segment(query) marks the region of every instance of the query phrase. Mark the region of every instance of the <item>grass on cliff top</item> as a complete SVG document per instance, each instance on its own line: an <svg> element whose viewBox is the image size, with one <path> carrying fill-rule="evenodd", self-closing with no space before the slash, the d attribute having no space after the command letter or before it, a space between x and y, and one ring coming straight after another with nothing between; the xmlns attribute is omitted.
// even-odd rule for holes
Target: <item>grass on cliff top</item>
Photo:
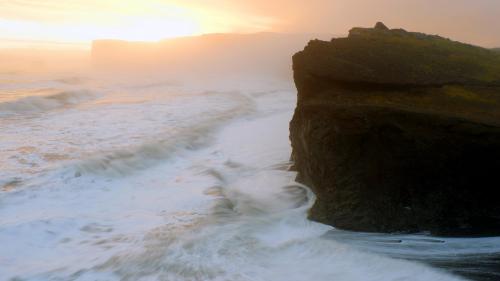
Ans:
<svg viewBox="0 0 500 281"><path fill-rule="evenodd" d="M301 103L311 105L330 105L348 107L360 106L378 108L397 109L412 112L436 114L442 116L455 117L500 126L500 52L454 41L434 35L429 35L398 30L354 28L347 38L334 39L330 42L320 41L311 41L304 51L294 56L294 67Z"/></svg>
<svg viewBox="0 0 500 281"><path fill-rule="evenodd" d="M405 55L404 60L415 68L420 68L424 73L447 72L459 76L469 77L478 81L490 83L495 82L500 84L500 48L496 49L488 49L450 40L439 36L413 32L408 32L402 29L384 30L369 28L355 28L350 31L350 34L347 40L355 40L370 41L369 45L373 53L387 54L388 50L382 49L389 47L391 52L390 57L397 57L400 55Z"/></svg>
<svg viewBox="0 0 500 281"><path fill-rule="evenodd" d="M494 99L492 99L480 94L476 91L473 91L469 89L463 87L457 86L444 86L443 89L444 94L450 97L455 98L463 99L464 101L482 103L494 103L497 101Z"/></svg>

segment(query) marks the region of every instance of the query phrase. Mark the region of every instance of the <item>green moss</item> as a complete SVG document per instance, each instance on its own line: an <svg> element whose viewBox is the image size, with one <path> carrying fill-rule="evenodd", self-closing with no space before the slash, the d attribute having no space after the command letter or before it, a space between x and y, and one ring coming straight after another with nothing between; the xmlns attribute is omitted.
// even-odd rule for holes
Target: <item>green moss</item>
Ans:
<svg viewBox="0 0 500 281"><path fill-rule="evenodd" d="M324 77L331 76L334 80L386 84L444 85L449 84L472 84L476 85L489 84L500 85L500 53L484 48L458 42L434 35L412 32L407 32L401 29L388 30L369 28L355 28L350 31L349 37L336 39L331 42L312 41L305 50L294 57L294 61L297 66L307 71L311 70L311 74Z"/></svg>
<svg viewBox="0 0 500 281"><path fill-rule="evenodd" d="M443 88L445 95L446 95L453 98L459 98L468 101L486 103L488 103L492 101L488 99L481 96L476 92L474 92L463 87L457 86L447 86Z"/></svg>
<svg viewBox="0 0 500 281"><path fill-rule="evenodd" d="M500 81L500 56L488 49L453 41L448 39L433 35L426 35L421 33L407 32L400 30L383 31L379 30L369 29L367 31L359 33L364 39L377 40L380 47L387 46L392 46L393 55L397 57L397 52L402 52L413 55L405 57L417 68L419 73L434 73L443 69L460 74L467 75L474 79L484 82L493 82Z"/></svg>

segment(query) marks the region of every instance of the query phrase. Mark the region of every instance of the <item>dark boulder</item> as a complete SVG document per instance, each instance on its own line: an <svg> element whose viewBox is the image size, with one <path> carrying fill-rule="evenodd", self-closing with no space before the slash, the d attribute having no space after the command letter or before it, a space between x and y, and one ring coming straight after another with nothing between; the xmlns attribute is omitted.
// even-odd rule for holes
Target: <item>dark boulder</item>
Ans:
<svg viewBox="0 0 500 281"><path fill-rule="evenodd" d="M374 28L380 30L390 31L389 30L389 29L385 24L381 22L377 22Z"/></svg>

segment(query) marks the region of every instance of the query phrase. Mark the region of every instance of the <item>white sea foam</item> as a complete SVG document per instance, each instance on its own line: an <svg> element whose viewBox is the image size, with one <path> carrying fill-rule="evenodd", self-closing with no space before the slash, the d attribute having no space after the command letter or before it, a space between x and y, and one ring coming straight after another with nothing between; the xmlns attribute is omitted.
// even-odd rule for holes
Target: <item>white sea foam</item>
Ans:
<svg viewBox="0 0 500 281"><path fill-rule="evenodd" d="M473 240L472 244L450 239L438 244L422 236L379 236L342 232L307 219L307 211L316 199L310 190L294 181L295 174L288 171L290 150L288 138L288 125L295 103L293 91L248 91L240 88L236 91L200 91L162 83L151 86L149 82L138 82L136 87L129 81L126 85L113 83L90 89L102 94L78 106L29 118L21 116L0 120L0 132L3 138L0 146L0 280L274 280L390 280L463 280L448 272L423 264L425 258L435 254L452 255L458 251L468 254L486 251L498 242L496 238ZM414 244L427 245L419 251ZM394 238L405 243L389 243Z"/></svg>
<svg viewBox="0 0 500 281"><path fill-rule="evenodd" d="M97 94L86 90L76 90L74 91L62 91L47 95L29 96L24 97L11 101L0 102L0 114L11 113L15 113L38 112L51 110L80 103L91 100L97 97Z"/></svg>

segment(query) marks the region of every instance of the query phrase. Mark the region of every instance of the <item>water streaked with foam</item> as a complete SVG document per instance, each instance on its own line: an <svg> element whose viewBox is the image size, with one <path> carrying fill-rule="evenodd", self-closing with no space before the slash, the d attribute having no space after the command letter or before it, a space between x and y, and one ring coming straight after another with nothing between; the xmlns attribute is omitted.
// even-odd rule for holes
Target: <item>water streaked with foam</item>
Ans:
<svg viewBox="0 0 500 281"><path fill-rule="evenodd" d="M308 188L294 182L295 173L288 171L290 151L287 127L295 106L295 94L292 86L248 86L236 83L225 87L183 85L166 81L132 81L96 79L85 77L60 77L52 79L8 82L0 85L0 179L0 280L309 280L462 280L486 272L481 278L495 278L494 270L484 264L496 266L494 257L500 252L500 238L459 239L436 238L423 235L387 235L343 232L307 219L307 212L316 199Z"/></svg>

